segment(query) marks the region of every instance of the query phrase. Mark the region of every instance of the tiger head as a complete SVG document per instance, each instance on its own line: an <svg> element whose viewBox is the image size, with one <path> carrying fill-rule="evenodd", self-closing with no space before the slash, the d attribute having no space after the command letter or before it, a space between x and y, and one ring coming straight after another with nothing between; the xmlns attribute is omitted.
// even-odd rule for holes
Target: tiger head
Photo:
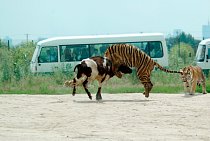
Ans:
<svg viewBox="0 0 210 141"><path fill-rule="evenodd" d="M189 79L190 81L191 77L191 71L190 67L185 67L182 69L180 69L181 78L183 82L188 82Z"/></svg>

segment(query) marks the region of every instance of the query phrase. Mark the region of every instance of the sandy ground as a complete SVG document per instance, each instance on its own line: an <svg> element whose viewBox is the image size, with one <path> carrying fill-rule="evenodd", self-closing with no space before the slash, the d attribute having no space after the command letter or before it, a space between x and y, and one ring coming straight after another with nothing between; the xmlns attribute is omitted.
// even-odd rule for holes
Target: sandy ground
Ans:
<svg viewBox="0 0 210 141"><path fill-rule="evenodd" d="M87 96L81 94L74 97L70 95L0 95L0 141L72 141L76 140L93 141L99 141L103 140L112 141L138 141L142 140L146 141L157 140L174 141L172 140L187 141L210 141L210 94L204 95L198 95L192 96L181 94L151 94L147 100L142 94L103 94L103 102L90 101Z"/></svg>

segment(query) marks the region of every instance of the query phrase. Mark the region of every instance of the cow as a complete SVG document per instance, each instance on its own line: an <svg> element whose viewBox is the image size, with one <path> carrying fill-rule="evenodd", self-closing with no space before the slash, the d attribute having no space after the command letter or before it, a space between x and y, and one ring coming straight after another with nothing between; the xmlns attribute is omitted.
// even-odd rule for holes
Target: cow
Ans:
<svg viewBox="0 0 210 141"><path fill-rule="evenodd" d="M80 63L75 66L74 71L74 73L77 69L76 77L72 79L74 80L69 81L65 81L64 86L71 87L73 87L73 91L72 95L74 96L76 92L76 86L82 84L90 100L91 99L92 101L92 97L91 94L88 89L88 84L95 80L99 81L98 82L98 90L96 96L96 100L102 100L101 91L102 86L104 83L105 82L114 76L113 70L114 70L112 63L109 59L99 56L95 56L85 59L83 59ZM118 69L119 72L124 74L131 73L132 73L132 69L124 65L121 65Z"/></svg>

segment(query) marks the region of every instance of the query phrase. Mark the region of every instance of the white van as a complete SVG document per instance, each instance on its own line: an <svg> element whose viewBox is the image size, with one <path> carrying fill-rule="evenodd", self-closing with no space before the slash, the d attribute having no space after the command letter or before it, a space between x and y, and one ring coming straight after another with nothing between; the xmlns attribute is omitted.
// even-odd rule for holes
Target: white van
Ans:
<svg viewBox="0 0 210 141"><path fill-rule="evenodd" d="M210 67L210 39L206 39L202 41L201 41L198 46L198 48L196 54L196 61L197 65L201 67L204 71L209 71Z"/></svg>
<svg viewBox="0 0 210 141"><path fill-rule="evenodd" d="M159 33L140 33L138 34L129 34L109 35L105 35L83 36L75 36L59 37L51 38L38 42L32 58L30 66L31 72L35 73L40 72L52 72L56 70L60 69L64 71L72 71L75 65L79 63L82 59L87 58L93 56L103 56L105 51L110 45L118 43L126 43L134 45L139 48L143 51L147 53L147 54L161 65L164 66L168 66L168 53L165 39L163 34Z"/></svg>

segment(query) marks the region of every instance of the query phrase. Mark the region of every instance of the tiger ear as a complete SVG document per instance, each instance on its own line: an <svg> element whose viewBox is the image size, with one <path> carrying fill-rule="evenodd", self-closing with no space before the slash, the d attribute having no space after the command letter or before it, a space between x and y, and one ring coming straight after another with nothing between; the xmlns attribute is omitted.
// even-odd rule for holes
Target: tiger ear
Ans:
<svg viewBox="0 0 210 141"><path fill-rule="evenodd" d="M183 70L181 68L180 71L181 75L183 75Z"/></svg>

